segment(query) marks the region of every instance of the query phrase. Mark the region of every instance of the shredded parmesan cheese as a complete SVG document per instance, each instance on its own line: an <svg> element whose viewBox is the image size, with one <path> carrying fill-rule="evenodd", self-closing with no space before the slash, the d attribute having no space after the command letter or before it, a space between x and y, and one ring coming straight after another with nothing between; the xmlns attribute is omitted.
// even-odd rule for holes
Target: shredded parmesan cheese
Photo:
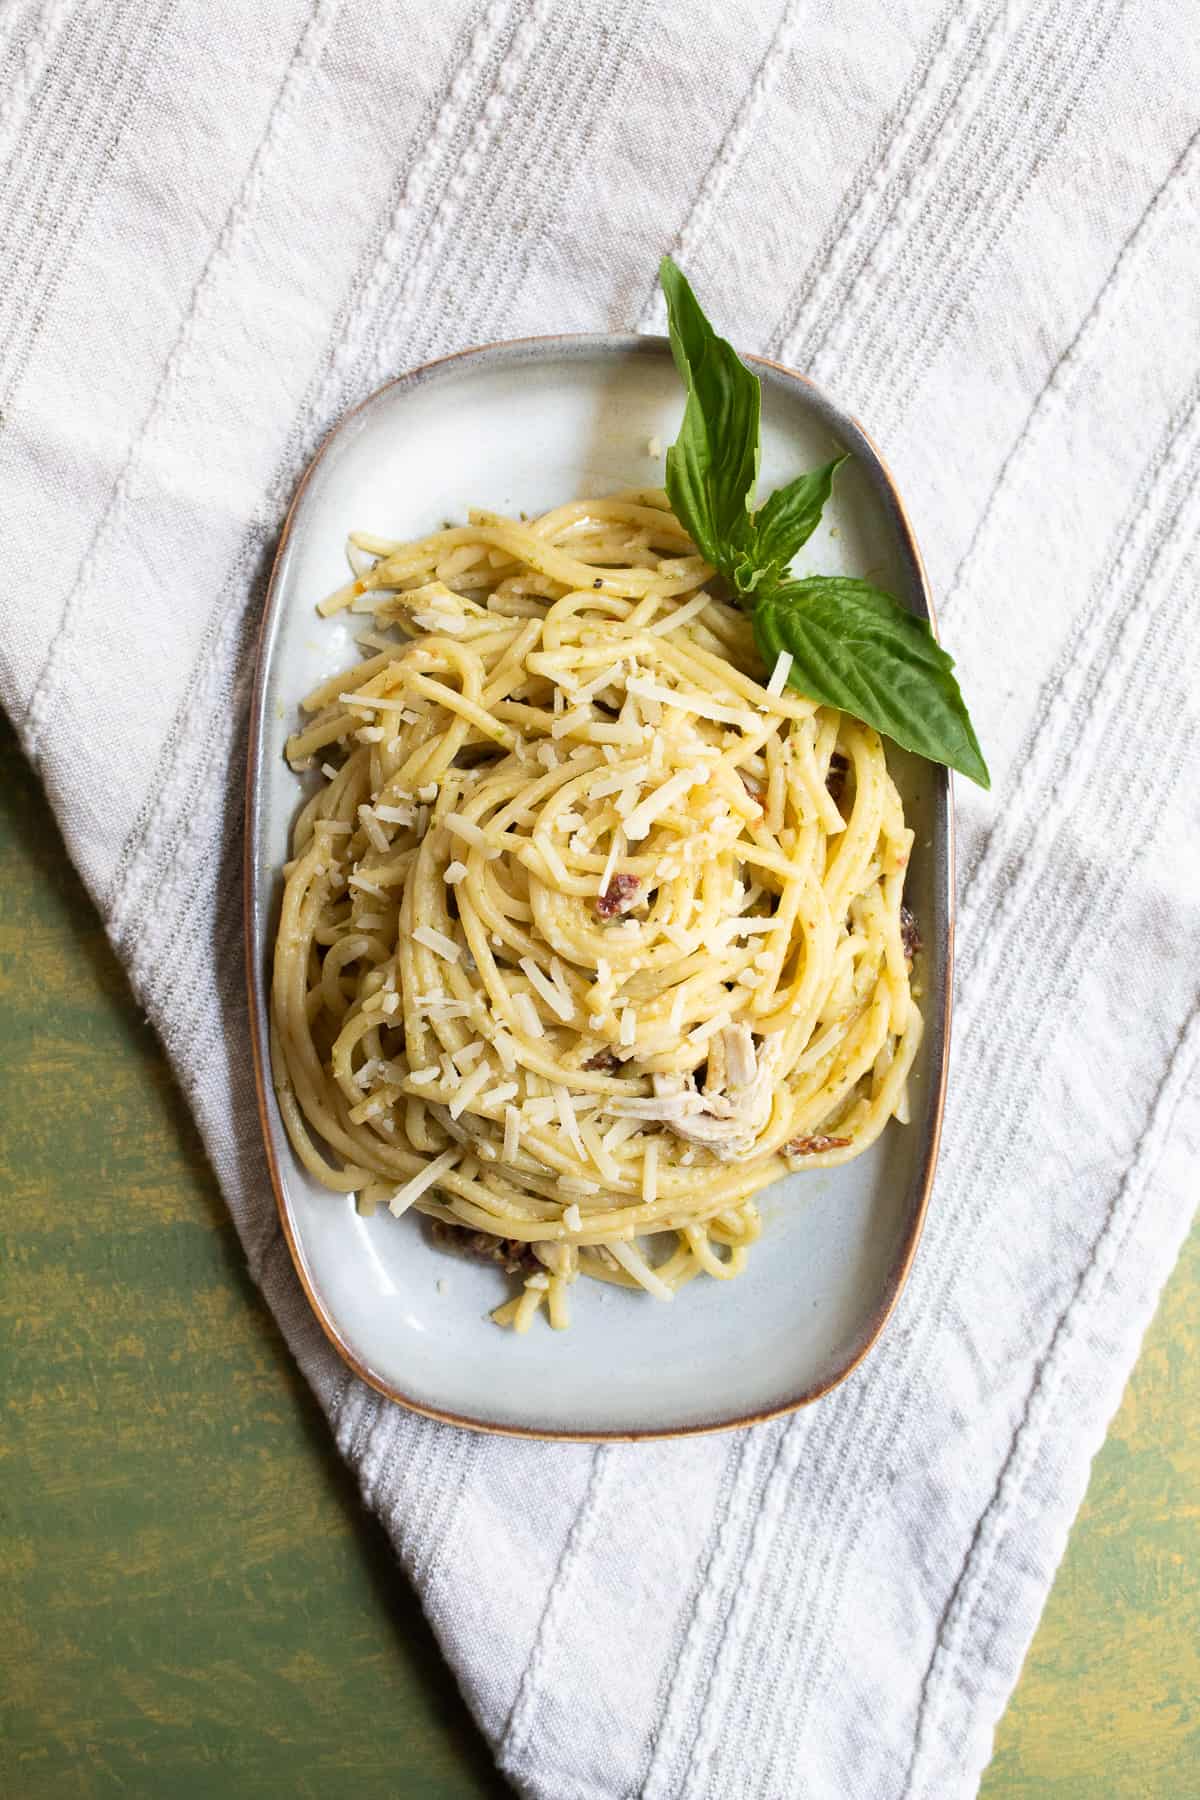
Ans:
<svg viewBox="0 0 1200 1800"><path fill-rule="evenodd" d="M625 820L624 833L629 840L636 841L646 837L654 820L684 797L697 782L706 778L705 772L698 774L690 769L685 769L668 778L662 785L638 804Z"/></svg>
<svg viewBox="0 0 1200 1800"><path fill-rule="evenodd" d="M591 711L589 706L583 705L562 714L553 721L551 728L552 737L557 739L567 735L578 727L591 722Z"/></svg>
<svg viewBox="0 0 1200 1800"><path fill-rule="evenodd" d="M469 1103L491 1078L493 1072L485 1061L474 1069L461 1083L457 1092L449 1103L448 1109L453 1119L458 1119Z"/></svg>
<svg viewBox="0 0 1200 1800"><path fill-rule="evenodd" d="M553 983L543 972L533 958L527 956L521 958L518 965L536 991L555 1015L565 1023L570 1020L574 1012L574 1003L571 997Z"/></svg>
<svg viewBox="0 0 1200 1800"><path fill-rule="evenodd" d="M359 805L357 814L359 821L369 840L377 851L386 852L389 848L389 840L381 828L371 807L364 805Z"/></svg>
<svg viewBox="0 0 1200 1800"><path fill-rule="evenodd" d="M523 993L513 995L512 1002L513 1010L523 1031L530 1037L539 1038L544 1037L544 1028L530 995Z"/></svg>
<svg viewBox="0 0 1200 1800"><path fill-rule="evenodd" d="M457 1147L443 1153L397 1190L389 1202L389 1212L398 1217L454 1167L461 1155Z"/></svg>
<svg viewBox="0 0 1200 1800"><path fill-rule="evenodd" d="M613 829L610 847L600 879L597 891L600 896L606 894L616 871L616 865L626 852L626 835L620 826Z"/></svg>
<svg viewBox="0 0 1200 1800"><path fill-rule="evenodd" d="M581 1137L570 1094L565 1085L558 1083L553 1086L553 1097L557 1110L559 1121L565 1134L569 1138L581 1159L586 1158L586 1150Z"/></svg>
<svg viewBox="0 0 1200 1800"><path fill-rule="evenodd" d="M642 1200L649 1205L657 1199L657 1180L659 1145L659 1140L651 1136L647 1141L643 1155L642 1176Z"/></svg>
<svg viewBox="0 0 1200 1800"><path fill-rule="evenodd" d="M436 927L422 925L415 928L412 934L413 940L447 961L458 962L461 953L459 945Z"/></svg>
<svg viewBox="0 0 1200 1800"><path fill-rule="evenodd" d="M775 664L765 690L771 697L779 697L786 686L793 661L792 653L782 649L778 654Z"/></svg>

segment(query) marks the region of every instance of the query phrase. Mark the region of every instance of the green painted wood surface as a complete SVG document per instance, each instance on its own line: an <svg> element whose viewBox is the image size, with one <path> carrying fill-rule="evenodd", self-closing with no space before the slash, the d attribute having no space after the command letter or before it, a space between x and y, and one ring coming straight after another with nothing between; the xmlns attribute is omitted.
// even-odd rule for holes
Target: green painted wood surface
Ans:
<svg viewBox="0 0 1200 1800"><path fill-rule="evenodd" d="M381 1532L362 1512L317 1411L251 1282L192 1126L6 726L0 741L0 1179L4 1191L0 1326L4 1373L0 1481L0 1791L21 1800L90 1800L93 1795L465 1799L505 1794ZM983 1787L986 1798L1184 1796L1200 1786L1200 1608L1194 1548L1200 1451L1193 1432L1200 1392L1200 1254L1195 1238L1173 1280L1104 1453Z"/></svg>

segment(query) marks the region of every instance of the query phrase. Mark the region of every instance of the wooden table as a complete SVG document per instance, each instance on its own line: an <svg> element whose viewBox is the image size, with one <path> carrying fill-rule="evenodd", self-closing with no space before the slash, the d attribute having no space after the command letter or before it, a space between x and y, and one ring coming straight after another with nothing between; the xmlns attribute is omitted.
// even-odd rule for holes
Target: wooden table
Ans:
<svg viewBox="0 0 1200 1800"><path fill-rule="evenodd" d="M363 1514L318 1413L250 1279L197 1136L7 727L0 727L0 1167L4 1188L5 1263L0 1293L5 1368L3 1478L0 1791L16 1800L104 1796L460 1797L505 1794L380 1529ZM987 1800L1032 1796L1171 1797L1200 1792L1200 1604L1195 1535L1200 1449L1200 1247L1194 1237L1169 1289L1104 1452L983 1787Z"/></svg>

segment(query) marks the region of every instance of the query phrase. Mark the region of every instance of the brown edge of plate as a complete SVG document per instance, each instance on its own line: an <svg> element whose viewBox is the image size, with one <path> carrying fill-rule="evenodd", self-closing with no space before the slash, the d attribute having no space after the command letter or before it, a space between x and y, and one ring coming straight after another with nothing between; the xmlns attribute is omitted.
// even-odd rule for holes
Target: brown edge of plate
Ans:
<svg viewBox="0 0 1200 1800"><path fill-rule="evenodd" d="M949 770L937 771L944 786L945 829L939 881L945 911L944 1002L933 1045L939 1051L933 1112L918 1202L905 1243L861 1344L832 1376L776 1405L737 1417L664 1428L603 1431L543 1430L471 1417L428 1406L399 1391L361 1360L343 1337L310 1283L284 1192L269 1101L269 985L256 961L254 914L261 730L265 684L264 645L277 600L278 578L296 514L309 481L336 439L361 412L391 388L445 366L483 354L516 351L526 347L662 352L667 340L649 335L583 333L538 335L470 347L430 361L390 379L345 413L326 435L298 483L277 543L257 637L247 750L245 855L243 868L244 946L255 1085L264 1145L281 1226L299 1282L322 1331L349 1369L383 1397L427 1418L482 1433L536 1440L598 1443L647 1441L709 1435L767 1422L813 1404L843 1383L875 1347L907 1282L921 1238L937 1164L947 1087L953 988L955 913L953 788ZM935 637L938 624L923 560L907 513L889 469L873 440L856 418L840 409L812 379L770 358L748 355L743 359L808 389L821 415L839 437L858 437L882 480L892 522L907 555Z"/></svg>

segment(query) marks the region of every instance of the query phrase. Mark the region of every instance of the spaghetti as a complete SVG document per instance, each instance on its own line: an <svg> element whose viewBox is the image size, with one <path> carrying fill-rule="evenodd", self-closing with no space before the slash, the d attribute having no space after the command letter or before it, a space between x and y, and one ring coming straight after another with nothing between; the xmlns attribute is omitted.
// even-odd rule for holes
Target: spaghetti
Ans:
<svg viewBox="0 0 1200 1800"><path fill-rule="evenodd" d="M763 680L747 621L704 584L712 578L659 491L566 504L529 523L473 511L467 523L406 544L354 533L348 546L354 578L320 608L372 613L362 662L311 692L287 756L322 779L297 819L274 956L273 1071L284 1121L301 1162L328 1188L357 1194L360 1210L413 1208L495 1252L519 1278L518 1290L492 1317L522 1331L544 1305L552 1326L568 1323L568 1289L581 1274L668 1298L693 1275L737 1276L760 1229L754 1195L792 1168L838 1165L861 1153L905 1107L906 1082L922 1026L909 986L914 934L901 897L912 838L876 732L787 688L787 656Z"/></svg>

